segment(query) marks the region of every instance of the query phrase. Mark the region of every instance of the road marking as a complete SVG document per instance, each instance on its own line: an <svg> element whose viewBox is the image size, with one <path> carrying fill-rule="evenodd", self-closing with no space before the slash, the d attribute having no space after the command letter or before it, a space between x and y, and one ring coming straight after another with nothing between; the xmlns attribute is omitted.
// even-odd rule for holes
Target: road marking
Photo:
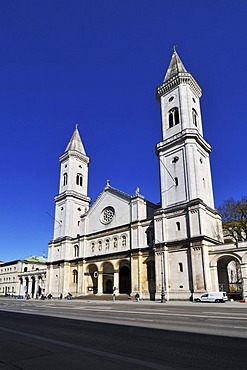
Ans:
<svg viewBox="0 0 247 370"><path fill-rule="evenodd" d="M115 310L111 312L118 313L128 313L135 314L140 315L138 314L155 315L167 316L186 317L201 318L205 318L216 319L214 318L223 319L229 319L229 317L227 316L215 316L211 317L212 313L211 313L208 315L189 314L175 313L162 312L148 311L143 311L145 310L140 311L120 310ZM247 316L245 317L231 317L232 320L247 320ZM99 312L109 312L104 309L97 309L94 311ZM90 311L87 309L82 309L82 311Z"/></svg>
<svg viewBox="0 0 247 370"><path fill-rule="evenodd" d="M210 324L207 325L210 327L225 328L226 330L226 325ZM240 326L231 326L231 329L236 329L247 330L247 328L246 328L242 326L238 327Z"/></svg>
<svg viewBox="0 0 247 370"><path fill-rule="evenodd" d="M235 315L242 316L246 316L247 314L247 313L237 313L229 312L231 313L224 312L224 316L225 315L233 316L231 315L237 316ZM213 315L216 313L212 312L209 312L205 311L201 313L205 314L209 314Z"/></svg>
<svg viewBox="0 0 247 370"><path fill-rule="evenodd" d="M124 356L112 353L94 349L65 342L44 337L15 330L2 327L0 327L0 330L17 335L25 336L26 337L45 342L57 345L68 348L74 349L79 351L112 359L117 360L128 363L139 365L153 369L168 370L172 370L172 368L142 360L137 359L124 355Z"/></svg>
<svg viewBox="0 0 247 370"><path fill-rule="evenodd" d="M137 311L127 310L119 310L115 308L117 307L112 307L109 311L108 307L103 308L103 307L99 308L96 306L94 307L81 307L76 309L77 313L80 310L85 312L85 311L112 313L125 313L140 315L140 314L147 315L165 316L184 317L198 318L219 319L229 319L229 316L219 316L219 314L215 315L211 312L208 312L208 314L209 315L203 314L190 314L174 313L164 312L162 309L162 312L152 311L147 311L141 310ZM54 306L55 307L49 306L49 308L56 308L56 310L65 308L67 310L74 310L75 312L75 307L71 307L65 306L60 307ZM233 317L231 316L231 320L245 320L246 322L247 318L247 314L246 317ZM23 311L27 311L32 312L32 308L26 309L28 308L22 308L20 309L20 306L18 312ZM231 315L230 313L224 313L224 315ZM37 312L39 310L33 310L33 311ZM244 315L245 314L238 314L240 315ZM203 312L203 313L207 313L207 312Z"/></svg>

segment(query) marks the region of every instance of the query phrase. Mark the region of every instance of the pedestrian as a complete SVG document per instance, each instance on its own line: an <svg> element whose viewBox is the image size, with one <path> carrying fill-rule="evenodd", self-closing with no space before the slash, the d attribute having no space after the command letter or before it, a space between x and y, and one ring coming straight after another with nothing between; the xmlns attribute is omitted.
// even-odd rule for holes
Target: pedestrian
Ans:
<svg viewBox="0 0 247 370"><path fill-rule="evenodd" d="M136 293L135 298L138 303L140 301L140 297L139 293Z"/></svg>
<svg viewBox="0 0 247 370"><path fill-rule="evenodd" d="M116 296L116 287L114 287L113 290L112 299L113 297L113 302L115 302Z"/></svg>

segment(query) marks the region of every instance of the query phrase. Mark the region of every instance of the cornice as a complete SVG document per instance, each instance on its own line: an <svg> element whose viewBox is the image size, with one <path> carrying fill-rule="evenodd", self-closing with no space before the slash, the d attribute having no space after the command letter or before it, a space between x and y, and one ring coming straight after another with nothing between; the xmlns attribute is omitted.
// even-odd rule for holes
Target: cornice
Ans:
<svg viewBox="0 0 247 370"><path fill-rule="evenodd" d="M207 153L211 153L211 147L206 141L199 133L197 129L189 128L185 128L187 129L184 129L180 132L157 144L156 147L156 154L158 155L160 151L166 149L170 146L171 146L180 141L184 141L191 138L195 140Z"/></svg>
<svg viewBox="0 0 247 370"><path fill-rule="evenodd" d="M60 163L61 163L70 158L70 157L74 157L80 160L81 160L87 164L91 163L90 162L90 158L88 157L84 154L80 152L74 150L70 150L62 154L59 158Z"/></svg>
<svg viewBox="0 0 247 370"><path fill-rule="evenodd" d="M169 214L173 214L171 215L178 214L176 215L182 214L196 210L200 207L202 207L209 212L215 215L219 215L219 213L217 210L210 207L206 204L204 203L202 199L198 198L190 200L190 201L172 205L168 207L158 209L154 214L155 218L160 217L164 215L167 219Z"/></svg>
<svg viewBox="0 0 247 370"><path fill-rule="evenodd" d="M157 87L156 96L157 100L160 101L162 96L177 86L181 84L185 84L189 85L194 94L199 98L201 97L202 93L201 89L191 74L187 72L181 72L176 75L165 82L161 85Z"/></svg>
<svg viewBox="0 0 247 370"><path fill-rule="evenodd" d="M121 233L126 232L130 230L130 225L132 224L127 224L119 226L99 231L97 231L93 233L80 235L80 238L84 237L88 241L90 241L97 238L103 238L115 234L113 235L118 235L116 234Z"/></svg>
<svg viewBox="0 0 247 370"><path fill-rule="evenodd" d="M67 190L54 197L55 202L57 202L65 199L69 197L75 198L79 200L84 201L88 203L92 202L91 201L91 198L87 196L81 194L72 190Z"/></svg>

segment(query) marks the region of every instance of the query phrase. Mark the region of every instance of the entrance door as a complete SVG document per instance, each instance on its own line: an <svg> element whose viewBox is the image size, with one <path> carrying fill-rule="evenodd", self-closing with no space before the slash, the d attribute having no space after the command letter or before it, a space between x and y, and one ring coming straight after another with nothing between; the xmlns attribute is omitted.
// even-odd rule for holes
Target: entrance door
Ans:
<svg viewBox="0 0 247 370"><path fill-rule="evenodd" d="M110 262L106 262L103 266L103 293L110 294L114 293L113 292L114 275L114 271L113 266Z"/></svg>
<svg viewBox="0 0 247 370"><path fill-rule="evenodd" d="M104 293L108 294L112 294L113 292L113 280L111 279L107 279L105 285L105 291Z"/></svg>
<svg viewBox="0 0 247 370"><path fill-rule="evenodd" d="M130 268L126 266L122 266L124 267L120 268L119 275L119 293L124 293L129 295L131 292L131 283L130 272Z"/></svg>

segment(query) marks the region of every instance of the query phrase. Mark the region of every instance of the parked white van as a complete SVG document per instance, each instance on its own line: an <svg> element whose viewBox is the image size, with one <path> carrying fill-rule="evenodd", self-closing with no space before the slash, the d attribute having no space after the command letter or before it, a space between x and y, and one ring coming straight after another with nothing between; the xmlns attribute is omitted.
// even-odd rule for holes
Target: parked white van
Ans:
<svg viewBox="0 0 247 370"><path fill-rule="evenodd" d="M196 303L197 302L208 302L223 303L228 300L228 297L226 292L211 292L201 295L201 296L194 299Z"/></svg>

